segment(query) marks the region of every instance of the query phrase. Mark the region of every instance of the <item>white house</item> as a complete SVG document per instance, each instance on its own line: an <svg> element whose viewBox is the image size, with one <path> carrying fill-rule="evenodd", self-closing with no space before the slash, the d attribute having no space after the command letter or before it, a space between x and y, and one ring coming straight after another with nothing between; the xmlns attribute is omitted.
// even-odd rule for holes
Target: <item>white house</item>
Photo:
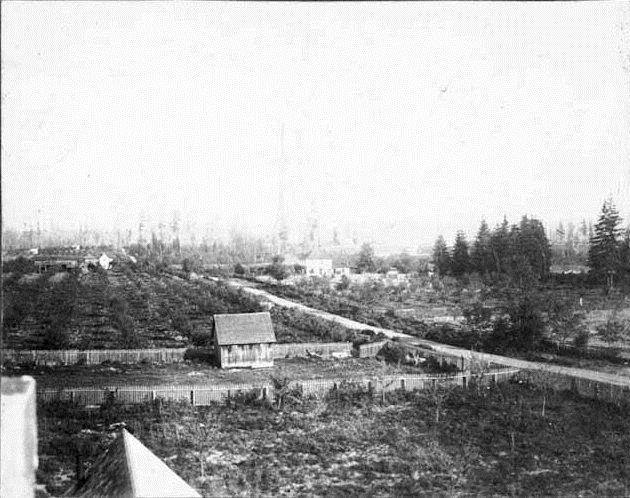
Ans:
<svg viewBox="0 0 630 498"><path fill-rule="evenodd" d="M333 271L335 276L344 276L344 275L348 277L350 276L351 270L349 267L335 267Z"/></svg>
<svg viewBox="0 0 630 498"><path fill-rule="evenodd" d="M305 271L307 276L315 276L328 277L333 275L333 270L332 259L307 259L299 261L300 265L305 267Z"/></svg>
<svg viewBox="0 0 630 498"><path fill-rule="evenodd" d="M99 259L99 263L103 269L108 270L113 259L108 257L105 253L102 253L102 254Z"/></svg>

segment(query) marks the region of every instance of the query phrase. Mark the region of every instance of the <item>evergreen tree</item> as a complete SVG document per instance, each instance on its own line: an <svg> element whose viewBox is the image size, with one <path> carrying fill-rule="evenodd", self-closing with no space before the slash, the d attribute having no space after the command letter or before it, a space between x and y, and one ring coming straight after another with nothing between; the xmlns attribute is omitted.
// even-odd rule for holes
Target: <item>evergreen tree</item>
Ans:
<svg viewBox="0 0 630 498"><path fill-rule="evenodd" d="M433 250L433 254L432 261L438 271L439 275L445 275L449 273L451 269L451 260L447 245L442 235L440 235L436 241Z"/></svg>
<svg viewBox="0 0 630 498"><path fill-rule="evenodd" d="M565 241L565 250L567 256L573 256L575 253L575 242L576 236L575 225L571 222L569 222L567 229Z"/></svg>
<svg viewBox="0 0 630 498"><path fill-rule="evenodd" d="M376 267L374 260L374 251L371 245L367 243L364 243L361 248L359 255L357 264L357 268L361 273L366 272L371 272L375 271Z"/></svg>
<svg viewBox="0 0 630 498"><path fill-rule="evenodd" d="M491 234L488 226L485 220L482 220L481 224L471 250L471 264L473 269L482 275L487 274L492 272L494 268L494 264L491 245Z"/></svg>
<svg viewBox="0 0 630 498"><path fill-rule="evenodd" d="M620 268L621 230L620 225L622 220L611 199L607 199L602 206L602 211L598 221L595 226L593 234L589 241L588 264L590 268L590 272L600 281L605 281L608 291L613 285L613 276Z"/></svg>
<svg viewBox="0 0 630 498"><path fill-rule="evenodd" d="M630 282L630 227L627 227L622 241L620 245L620 278L627 282Z"/></svg>
<svg viewBox="0 0 630 498"><path fill-rule="evenodd" d="M464 234L462 231L458 231L456 237L453 249L452 260L451 265L453 276L460 276L469 273L471 267L470 263L469 248Z"/></svg>
<svg viewBox="0 0 630 498"><path fill-rule="evenodd" d="M565 230L562 222L560 222L556 230L556 239L558 243L563 244L565 240Z"/></svg>
<svg viewBox="0 0 630 498"><path fill-rule="evenodd" d="M528 262L534 275L538 278L545 278L548 276L551 259L551 248L544 229L543 223L536 219L523 216L517 232L516 243L516 251L522 258Z"/></svg>
<svg viewBox="0 0 630 498"><path fill-rule="evenodd" d="M502 223L493 230L490 241L490 245L492 253L494 270L498 273L506 273L510 270L511 250L509 223L505 217Z"/></svg>

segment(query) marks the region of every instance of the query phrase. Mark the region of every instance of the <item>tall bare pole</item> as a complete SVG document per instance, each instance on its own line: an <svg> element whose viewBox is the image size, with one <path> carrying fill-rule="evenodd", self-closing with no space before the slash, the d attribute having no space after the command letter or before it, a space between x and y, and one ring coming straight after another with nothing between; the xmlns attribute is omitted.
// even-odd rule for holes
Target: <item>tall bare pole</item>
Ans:
<svg viewBox="0 0 630 498"><path fill-rule="evenodd" d="M286 182L286 158L284 144L285 124L282 122L281 129L281 134L280 139L281 151L279 167L278 190L278 215L276 223L279 242L279 253L283 255L286 251L288 236L288 231L286 219L286 211L284 193Z"/></svg>

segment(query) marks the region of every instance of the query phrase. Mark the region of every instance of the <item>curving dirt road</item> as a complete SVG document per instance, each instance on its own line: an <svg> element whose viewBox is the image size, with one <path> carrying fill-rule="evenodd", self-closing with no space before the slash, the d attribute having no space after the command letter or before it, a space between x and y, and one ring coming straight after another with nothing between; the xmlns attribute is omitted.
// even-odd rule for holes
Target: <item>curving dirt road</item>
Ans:
<svg viewBox="0 0 630 498"><path fill-rule="evenodd" d="M520 369L538 371L562 375L589 381L609 384L617 386L630 388L630 377L577 368L572 368L523 360L492 354L476 352L415 337L396 331L372 326L365 324L324 311L320 310L273 295L268 292L251 286L251 282L235 279L229 279L226 283L256 297L262 301L267 301L282 307L298 309L303 312L340 324L348 328L358 330L369 330L382 333L389 338L398 338L403 339L410 344L430 349L442 354L473 359ZM212 279L216 281L221 281L217 278Z"/></svg>

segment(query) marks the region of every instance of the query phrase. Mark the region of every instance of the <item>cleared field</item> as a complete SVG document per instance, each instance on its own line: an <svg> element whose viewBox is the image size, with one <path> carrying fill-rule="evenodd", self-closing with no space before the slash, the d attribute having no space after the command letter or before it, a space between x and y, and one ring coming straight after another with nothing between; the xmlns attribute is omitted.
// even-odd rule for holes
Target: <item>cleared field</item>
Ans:
<svg viewBox="0 0 630 498"><path fill-rule="evenodd" d="M87 412L68 405L39 405L40 468L37 479L58 495L68 489L76 478L77 456L82 469L90 465L111 439L107 429L111 423L124 422L139 439L204 496L276 496L283 493L314 496L431 495L608 496L627 496L630 487L630 421L625 408L581 398L565 392L547 392L524 381L480 389L453 388L434 392L388 393L384 398L372 396L349 385L325 400L303 399L296 395L288 396L277 406L259 405L244 398L229 405L195 409L184 405L117 407Z"/></svg>
<svg viewBox="0 0 630 498"><path fill-rule="evenodd" d="M221 283L204 279L186 280L170 274L151 274L122 264L107 272L45 274L28 276L12 275L2 280L5 293L3 305L9 319L5 321L3 329L4 346L8 349L114 349L137 348L176 348L207 345L210 338L213 314L262 311L260 304L254 299ZM278 342L322 342L352 340L341 326L321 325L317 320L300 314L271 310Z"/></svg>
<svg viewBox="0 0 630 498"><path fill-rule="evenodd" d="M55 388L88 386L93 387L123 385L210 385L230 383L235 384L268 381L273 378L308 379L343 378L361 378L371 376L381 376L399 373L414 373L433 372L438 370L430 367L398 366L380 361L373 358L355 358L328 360L295 358L275 361L274 367L261 369L239 369L225 370L211 367L203 363L163 364L147 365L77 366L11 370L4 373L11 375L32 375L36 380L38 388L50 387Z"/></svg>

